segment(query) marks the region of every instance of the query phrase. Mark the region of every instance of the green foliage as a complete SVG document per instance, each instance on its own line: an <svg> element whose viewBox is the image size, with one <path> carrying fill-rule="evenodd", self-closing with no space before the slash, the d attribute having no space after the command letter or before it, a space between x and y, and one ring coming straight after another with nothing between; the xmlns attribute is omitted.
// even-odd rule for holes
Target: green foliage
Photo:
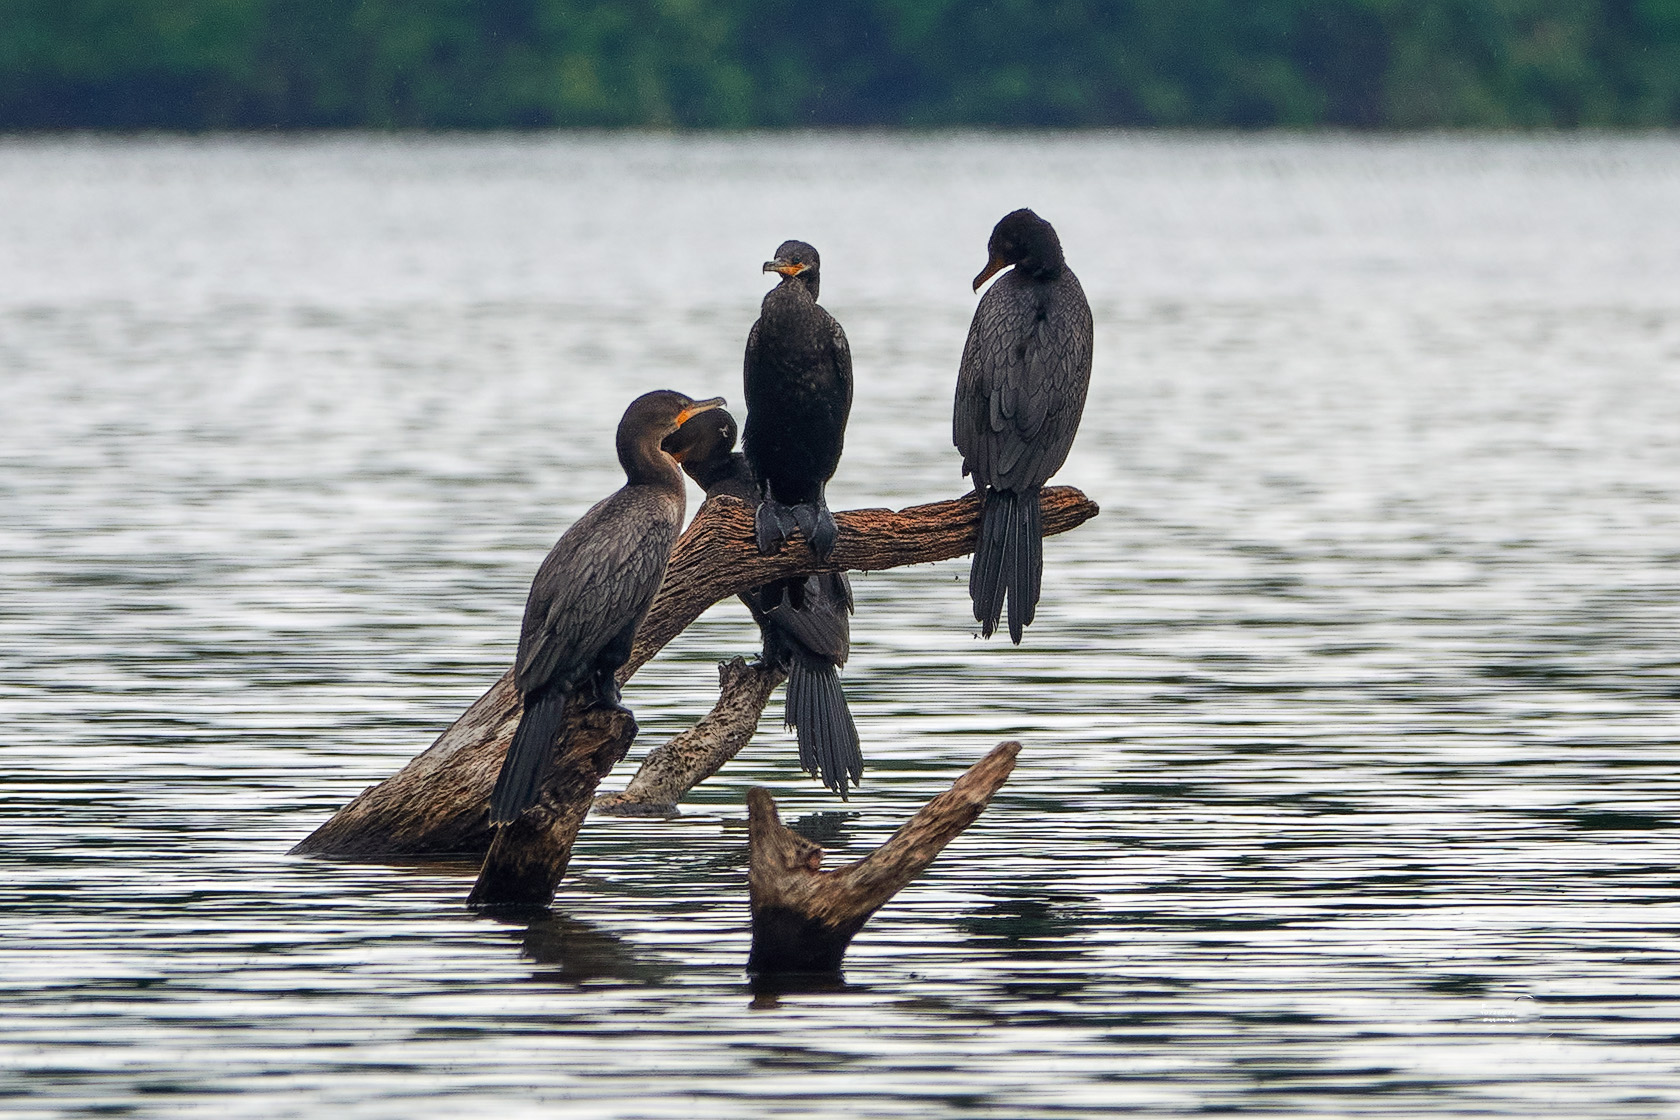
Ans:
<svg viewBox="0 0 1680 1120"><path fill-rule="evenodd" d="M571 126L710 127L862 125L1361 127L1649 125L1680 124L1680 0L859 0L0 0L0 127L440 127Z"/></svg>

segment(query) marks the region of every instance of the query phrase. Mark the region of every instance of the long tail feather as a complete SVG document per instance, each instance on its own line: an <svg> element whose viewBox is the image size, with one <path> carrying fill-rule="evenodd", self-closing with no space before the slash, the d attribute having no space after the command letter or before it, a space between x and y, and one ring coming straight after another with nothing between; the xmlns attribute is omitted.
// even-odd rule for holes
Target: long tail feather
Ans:
<svg viewBox="0 0 1680 1120"><path fill-rule="evenodd" d="M1020 493L1005 490L987 489L969 583L975 618L980 622L982 635L989 638L997 627L1008 599L1008 625L1012 641L1019 645L1024 628L1034 620L1041 587L1042 567L1042 518L1037 490Z"/></svg>
<svg viewBox="0 0 1680 1120"><path fill-rule="evenodd" d="M1008 622L1012 642L1020 644L1024 627L1034 620L1041 587L1042 565L1042 516L1037 491L1018 496L1014 513L1014 527L1011 537L1010 548L1012 561L1008 567L1009 601Z"/></svg>
<svg viewBox="0 0 1680 1120"><path fill-rule="evenodd" d="M542 781L548 771L556 743L564 727L564 715L567 695L555 689L528 698L491 796L491 823L502 824L513 821L535 802Z"/></svg>
<svg viewBox="0 0 1680 1120"><path fill-rule="evenodd" d="M827 787L846 799L849 779L853 785L861 781L863 765L859 736L844 695L836 668L825 660L797 652L791 660L785 702L785 721L796 731L801 765L807 772L817 775Z"/></svg>
<svg viewBox="0 0 1680 1120"><path fill-rule="evenodd" d="M977 542L972 561L969 585L975 619L981 623L983 637L989 637L995 629L1002 610L1004 595L1003 571L1006 530L1015 496L1012 492L987 489L985 495Z"/></svg>

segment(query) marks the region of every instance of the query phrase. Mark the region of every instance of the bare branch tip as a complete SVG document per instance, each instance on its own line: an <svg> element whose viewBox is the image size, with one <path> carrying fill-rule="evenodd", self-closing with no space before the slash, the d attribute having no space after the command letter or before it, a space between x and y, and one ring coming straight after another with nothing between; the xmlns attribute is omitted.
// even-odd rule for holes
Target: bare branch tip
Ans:
<svg viewBox="0 0 1680 1120"><path fill-rule="evenodd" d="M772 796L766 788L754 786L747 789L746 798L750 822L756 825L780 824L779 814Z"/></svg>

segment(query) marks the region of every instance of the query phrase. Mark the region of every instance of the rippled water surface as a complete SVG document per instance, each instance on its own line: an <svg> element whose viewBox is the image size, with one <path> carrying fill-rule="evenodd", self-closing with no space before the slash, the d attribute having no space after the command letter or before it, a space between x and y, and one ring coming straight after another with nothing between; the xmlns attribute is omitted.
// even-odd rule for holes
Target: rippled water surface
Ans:
<svg viewBox="0 0 1680 1120"><path fill-rule="evenodd" d="M0 1111L9 1116L1025 1117L1202 1114L1680 1116L1680 786L1675 782L1680 637L1680 143L1673 140L862 137L3 141L0 147ZM739 355L777 242L802 236L824 252L824 300L851 334L858 393L834 506L905 505L963 490L949 436L950 389L991 222L1022 203L1055 220L1096 311L1098 366L1081 436L1061 476L1102 503L1101 518L1047 545L1044 603L1023 647L973 637L961 561L860 577L848 687L870 760L864 789L844 806L798 772L776 700L757 739L670 822L592 820L550 918L527 926L468 915L469 865L322 863L285 854L334 809L421 749L510 662L529 576L560 529L618 483L610 432L627 400L654 386L739 398ZM1021 765L986 815L859 935L841 990L758 997L748 990L743 790L760 783L843 860L868 849L995 742L1022 739ZM717 607L625 690L644 727L637 754L710 706L716 660L755 646L744 611Z"/></svg>

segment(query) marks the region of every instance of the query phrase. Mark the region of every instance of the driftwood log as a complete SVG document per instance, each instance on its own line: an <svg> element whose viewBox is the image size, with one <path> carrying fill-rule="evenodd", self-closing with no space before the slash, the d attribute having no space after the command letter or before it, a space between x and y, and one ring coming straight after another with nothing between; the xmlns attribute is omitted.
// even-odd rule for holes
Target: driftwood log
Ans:
<svg viewBox="0 0 1680 1120"><path fill-rule="evenodd" d="M770 581L834 568L870 571L953 558L972 551L982 506L972 495L897 511L870 509L838 513L840 537L828 564L821 563L797 540L775 556L760 556L753 544L751 508L730 497L708 501L678 541L664 581L619 678L622 683L715 602ZM365 790L293 849L294 854L355 858L485 854L492 848L487 801L521 711L511 668L426 750L389 779ZM613 726L611 742L594 740L605 728L584 735L590 746L566 751L547 779L542 796L547 825L534 820L530 833L543 841L522 846L519 867L503 875L500 860L512 852L512 835L480 879L527 886L495 892L474 889L476 904L527 903L542 893L542 880L558 881L595 788L608 769L626 754L636 731L633 719ZM667 759L630 800L665 810L748 741L779 674L744 665L745 672L723 672L724 694L704 731L697 727L688 743L667 749ZM1098 514L1098 506L1075 488L1054 486L1041 492L1045 535L1067 532Z"/></svg>
<svg viewBox="0 0 1680 1120"><path fill-rule="evenodd" d="M752 932L748 971L757 975L837 973L852 938L882 905L926 868L947 844L977 818L1012 771L1021 745L1014 741L1002 743L958 778L950 790L934 798L882 845L862 859L830 871L821 870L822 848L782 824L770 793L757 787L748 790L749 830L749 886Z"/></svg>

